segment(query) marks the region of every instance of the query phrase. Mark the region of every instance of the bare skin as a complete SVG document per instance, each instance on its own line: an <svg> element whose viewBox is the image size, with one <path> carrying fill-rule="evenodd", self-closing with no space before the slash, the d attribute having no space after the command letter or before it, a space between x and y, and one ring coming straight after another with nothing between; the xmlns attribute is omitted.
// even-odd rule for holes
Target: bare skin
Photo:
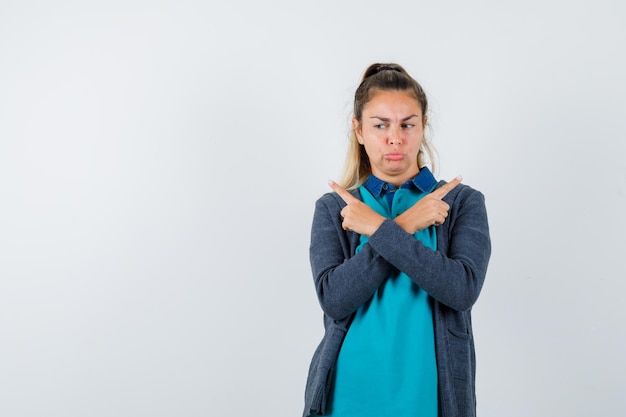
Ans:
<svg viewBox="0 0 626 417"><path fill-rule="evenodd" d="M428 117L422 114L421 105L409 91L377 91L364 106L361 121L353 119L353 128L359 143L365 148L373 175L382 180L399 186L419 173L418 156ZM405 230L411 234L430 226L443 224L448 214L449 205L441 199L462 181L460 176L451 181L423 198L410 208L393 220ZM343 219L342 228L370 237L386 219L369 207L333 181L329 181L330 188L337 192L347 205L341 212Z"/></svg>
<svg viewBox="0 0 626 417"><path fill-rule="evenodd" d="M449 205L442 200L448 192L461 183L463 179L459 176L426 196L393 220L408 233L413 234L418 231L433 225L442 225L448 215ZM386 219L355 197L346 190L333 181L329 181L329 185L347 204L340 213L343 218L342 226L344 230L350 230L362 235L371 236Z"/></svg>
<svg viewBox="0 0 626 417"><path fill-rule="evenodd" d="M422 114L421 105L410 92L398 91L393 91L379 91L374 94L363 108L361 120L353 119L353 129L360 144L365 148L373 175L382 180L398 186L419 173L417 158L424 135L424 131L427 121L427 116Z"/></svg>

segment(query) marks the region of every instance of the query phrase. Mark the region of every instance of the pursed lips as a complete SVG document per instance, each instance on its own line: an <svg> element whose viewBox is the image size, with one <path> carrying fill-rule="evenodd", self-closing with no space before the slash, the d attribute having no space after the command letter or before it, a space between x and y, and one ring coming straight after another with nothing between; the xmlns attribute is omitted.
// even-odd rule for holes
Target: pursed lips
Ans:
<svg viewBox="0 0 626 417"><path fill-rule="evenodd" d="M400 160L404 158L404 154L400 153L389 153L385 155L385 158L389 160L396 161Z"/></svg>

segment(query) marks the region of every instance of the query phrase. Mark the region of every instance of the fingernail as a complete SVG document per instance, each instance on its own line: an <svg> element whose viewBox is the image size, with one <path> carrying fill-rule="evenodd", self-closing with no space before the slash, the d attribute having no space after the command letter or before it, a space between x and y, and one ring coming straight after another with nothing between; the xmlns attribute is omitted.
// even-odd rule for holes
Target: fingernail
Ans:
<svg viewBox="0 0 626 417"><path fill-rule="evenodd" d="M458 175L456 178L457 180L462 181L463 179L462 175Z"/></svg>

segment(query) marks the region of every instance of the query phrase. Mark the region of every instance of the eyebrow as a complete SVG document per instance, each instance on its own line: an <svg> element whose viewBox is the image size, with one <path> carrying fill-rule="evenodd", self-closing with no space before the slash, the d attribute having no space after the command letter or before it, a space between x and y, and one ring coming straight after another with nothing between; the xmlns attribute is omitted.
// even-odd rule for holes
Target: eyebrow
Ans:
<svg viewBox="0 0 626 417"><path fill-rule="evenodd" d="M370 119L378 119L385 122L389 122L391 119L378 116L371 116ZM402 119L401 121L403 122L408 120L414 117L418 117L419 119L419 115L415 114L413 114Z"/></svg>

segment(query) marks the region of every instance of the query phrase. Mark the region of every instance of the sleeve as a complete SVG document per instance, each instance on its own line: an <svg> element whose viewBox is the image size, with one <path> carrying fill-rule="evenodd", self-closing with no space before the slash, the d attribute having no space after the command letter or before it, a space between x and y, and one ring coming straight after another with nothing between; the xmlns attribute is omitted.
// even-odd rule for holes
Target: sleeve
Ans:
<svg viewBox="0 0 626 417"><path fill-rule="evenodd" d="M349 235L354 232L345 232L341 226L340 214L341 206L331 198L326 199L322 198L316 204L312 227L310 250L310 259L317 295L321 306L326 315L335 320L344 319L353 313L370 298L389 275L392 267L386 260L375 252L367 242L357 254L353 254L350 245Z"/></svg>
<svg viewBox="0 0 626 417"><path fill-rule="evenodd" d="M443 252L440 247L436 252L429 249L391 220L386 220L370 238L369 243L376 252L394 266L408 275L434 299L451 308L460 311L469 310L478 298L484 281L491 251L491 246L484 197L481 193L468 187L463 191L459 192L452 203L449 217L448 234L449 238L447 251ZM446 233L446 229L440 228L436 231Z"/></svg>

